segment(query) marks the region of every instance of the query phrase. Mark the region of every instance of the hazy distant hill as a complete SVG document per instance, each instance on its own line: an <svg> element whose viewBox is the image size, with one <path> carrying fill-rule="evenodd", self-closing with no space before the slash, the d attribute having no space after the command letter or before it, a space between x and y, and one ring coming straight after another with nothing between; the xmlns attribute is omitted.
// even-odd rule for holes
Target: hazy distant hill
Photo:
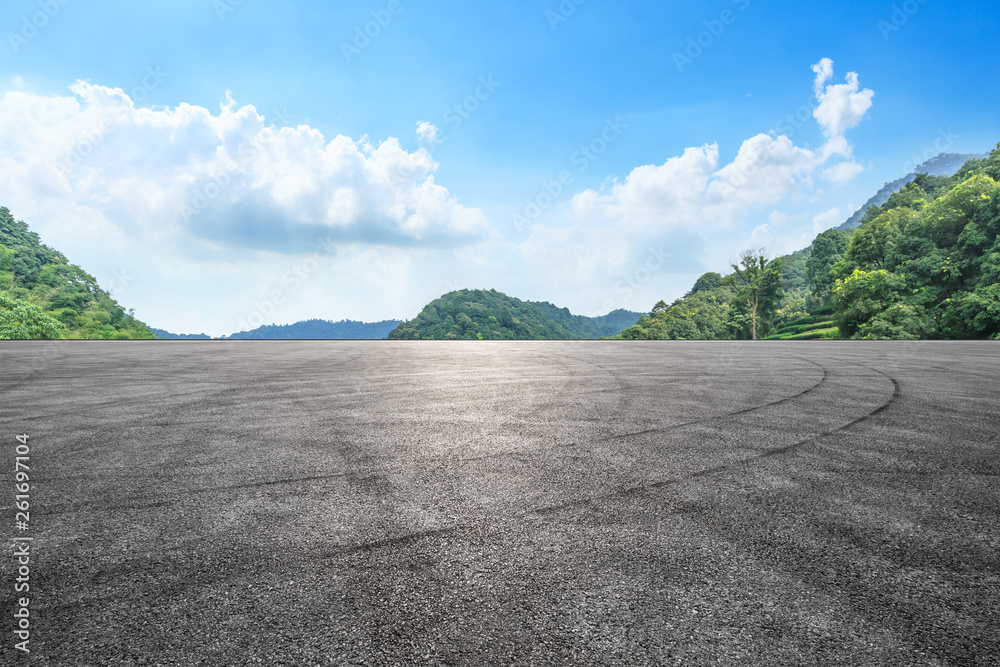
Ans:
<svg viewBox="0 0 1000 667"><path fill-rule="evenodd" d="M638 321L641 313L619 310L597 318L573 315L567 308L559 308L550 303L522 301L494 290L460 290L446 294L427 305L414 319L399 325L388 337L397 340L413 340L480 339L488 340L595 339L605 336L614 336Z"/></svg>
<svg viewBox="0 0 1000 667"><path fill-rule="evenodd" d="M944 176L949 177L956 173L968 160L987 157L988 153L983 155L951 153L947 154L941 154L917 166L914 171L901 178L886 184L845 222L836 229L843 230L857 228L869 207L874 206L879 207L886 203L891 195L900 190L914 180L917 174L924 173L933 176Z"/></svg>
<svg viewBox="0 0 1000 667"><path fill-rule="evenodd" d="M155 333L158 339L165 340L207 340L212 338L206 334L174 334L164 330L150 327L152 328L149 329Z"/></svg>
<svg viewBox="0 0 1000 667"><path fill-rule="evenodd" d="M235 333L225 338L236 340L354 340L383 339L400 324L401 320L389 320L372 323L348 320L343 320L337 322L315 319L284 325L266 325L250 331Z"/></svg>

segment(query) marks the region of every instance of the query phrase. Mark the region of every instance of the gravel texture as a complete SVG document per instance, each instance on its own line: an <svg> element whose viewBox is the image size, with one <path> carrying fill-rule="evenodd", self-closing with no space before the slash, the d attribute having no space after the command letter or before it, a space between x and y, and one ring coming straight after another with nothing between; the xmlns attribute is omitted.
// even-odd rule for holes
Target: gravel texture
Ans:
<svg viewBox="0 0 1000 667"><path fill-rule="evenodd" d="M1000 659L1000 345L987 343L668 343L573 342L473 343L159 341L0 344L0 433L4 474L0 536L13 533L13 435L31 435L32 665L998 665ZM14 560L3 556L1 665L28 663L13 647Z"/></svg>

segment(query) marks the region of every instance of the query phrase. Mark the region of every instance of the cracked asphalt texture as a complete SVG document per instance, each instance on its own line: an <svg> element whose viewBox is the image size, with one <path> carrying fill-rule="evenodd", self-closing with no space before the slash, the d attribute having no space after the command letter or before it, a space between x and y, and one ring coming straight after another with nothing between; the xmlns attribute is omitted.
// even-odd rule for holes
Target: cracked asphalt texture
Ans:
<svg viewBox="0 0 1000 667"><path fill-rule="evenodd" d="M163 342L4 342L0 347L0 429L5 475L1 535L13 532L13 436L28 432L31 448L33 665L1000 665L1000 348L997 343L492 342ZM27 662L12 646L13 558L2 558L3 665Z"/></svg>

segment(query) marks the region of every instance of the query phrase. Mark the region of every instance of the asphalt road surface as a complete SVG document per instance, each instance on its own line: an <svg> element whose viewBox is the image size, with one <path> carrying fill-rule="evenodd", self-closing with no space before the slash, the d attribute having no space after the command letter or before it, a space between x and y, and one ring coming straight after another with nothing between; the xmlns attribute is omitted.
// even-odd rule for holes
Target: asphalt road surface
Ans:
<svg viewBox="0 0 1000 667"><path fill-rule="evenodd" d="M1000 343L625 343L165 342L0 344L0 536L30 536L30 664L45 665L875 665L998 665L1000 649ZM3 620L0 665L29 662L14 646L15 562L6 538L0 592ZM14 436L30 434L30 526L14 530Z"/></svg>

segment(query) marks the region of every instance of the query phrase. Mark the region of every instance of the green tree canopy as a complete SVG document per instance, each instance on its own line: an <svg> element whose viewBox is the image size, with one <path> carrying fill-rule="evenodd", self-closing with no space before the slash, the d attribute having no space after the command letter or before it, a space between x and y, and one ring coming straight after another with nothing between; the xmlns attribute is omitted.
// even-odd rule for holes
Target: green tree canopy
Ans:
<svg viewBox="0 0 1000 667"><path fill-rule="evenodd" d="M7 292L9 298L29 305L43 313L48 320L39 320L37 332L49 337L52 333L45 323L50 320L60 325L60 335L69 338L155 338L155 334L121 307L110 295L98 285L95 278L67 260L61 253L41 243L40 239L24 222L15 220L6 208L0 207L0 289ZM19 330L15 328L8 329L8 333Z"/></svg>
<svg viewBox="0 0 1000 667"><path fill-rule="evenodd" d="M716 272L707 272L699 277L691 289L685 296L685 298L693 295L699 292L714 290L721 286L723 278L722 275Z"/></svg>
<svg viewBox="0 0 1000 667"><path fill-rule="evenodd" d="M0 292L0 339L23 339L30 340L59 338L63 332L63 326L56 320L48 316L40 309L26 302L13 298L7 292Z"/></svg>
<svg viewBox="0 0 1000 667"><path fill-rule="evenodd" d="M750 320L751 338L755 341L758 337L758 324L776 310L783 295L781 280L781 272L782 262L780 258L769 262L763 249L757 250L752 249L742 252L739 262L731 265L734 272L728 278L735 291L737 301L746 308Z"/></svg>
<svg viewBox="0 0 1000 667"><path fill-rule="evenodd" d="M835 279L831 271L835 264L841 260L850 240L852 233L835 229L830 229L819 234L813 242L811 254L806 263L806 274L809 286L815 298L821 301L827 301Z"/></svg>

